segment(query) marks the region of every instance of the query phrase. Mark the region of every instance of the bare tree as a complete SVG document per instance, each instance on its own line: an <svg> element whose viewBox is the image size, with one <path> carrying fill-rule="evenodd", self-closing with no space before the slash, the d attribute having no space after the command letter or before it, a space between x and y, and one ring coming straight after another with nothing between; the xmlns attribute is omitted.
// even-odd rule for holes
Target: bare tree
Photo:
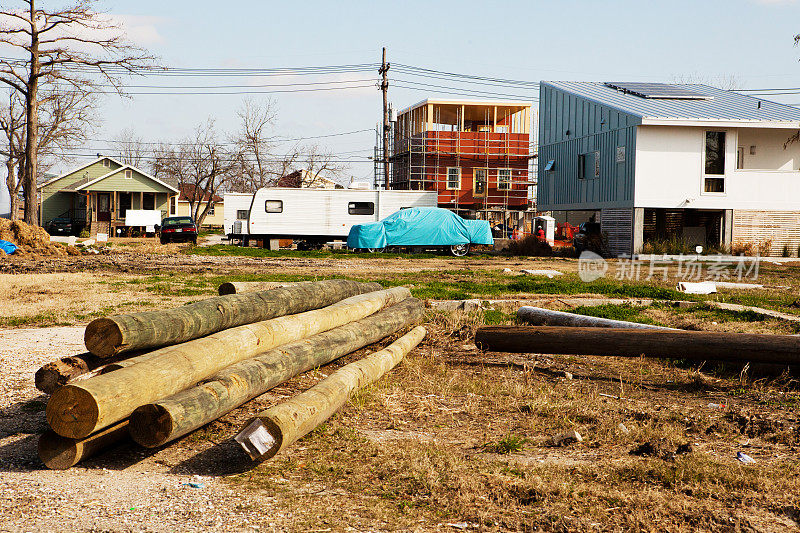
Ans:
<svg viewBox="0 0 800 533"><path fill-rule="evenodd" d="M695 72L687 74L675 75L672 78L672 82L678 84L700 84L713 86L725 90L733 91L743 88L740 80L734 75L706 75Z"/></svg>
<svg viewBox="0 0 800 533"><path fill-rule="evenodd" d="M113 142L120 155L120 160L125 164L131 165L138 168L142 168L150 152L148 146L132 127L128 127L119 132L114 138Z"/></svg>
<svg viewBox="0 0 800 533"><path fill-rule="evenodd" d="M0 8L0 42L20 53L25 59L0 58L0 81L11 87L21 95L25 104L25 148L23 182L25 201L25 222L38 225L38 207L36 191L36 182L38 170L39 121L41 100L40 88L49 84L55 87L69 87L71 91L86 94L97 91L102 79L122 93L122 75L137 73L140 69L153 67L154 58L126 40L122 27L110 18L92 9L93 0L77 0L73 6L55 10L38 9L36 0L23 0L24 9Z"/></svg>
<svg viewBox="0 0 800 533"><path fill-rule="evenodd" d="M273 102L269 100L259 103L247 98L237 112L240 119L240 129L231 141L237 148L241 156L239 160L240 164L228 186L229 190L239 192L253 192L260 188L273 185L283 174L278 173L274 158L271 154L272 144L272 138L268 134L274 123L276 113Z"/></svg>
<svg viewBox="0 0 800 533"><path fill-rule="evenodd" d="M198 225L202 224L214 202L215 196L220 192L237 169L241 167L241 158L238 150L229 148L219 141L213 120L209 119L205 124L198 126L192 136L172 147L165 145L160 148L155 159L156 173L169 178L178 185L190 205L190 213Z"/></svg>
<svg viewBox="0 0 800 533"><path fill-rule="evenodd" d="M39 132L36 148L37 156L40 161L39 170L43 172L51 166L53 157L82 144L93 126L93 112L96 102L93 95L70 91L47 90L42 92L43 95L39 109ZM0 110L0 127L4 136L3 140L7 171L6 184L11 199L12 219L18 218L18 199L24 176L24 169L26 138L25 106L18 93L12 90L9 94L9 105Z"/></svg>
<svg viewBox="0 0 800 533"><path fill-rule="evenodd" d="M306 171L306 180L300 185L307 187L317 187L323 184L323 178L329 179L335 181L350 167L346 165L338 162L335 156L331 151L323 149L318 144L310 144L300 149L300 155L298 159L302 160Z"/></svg>

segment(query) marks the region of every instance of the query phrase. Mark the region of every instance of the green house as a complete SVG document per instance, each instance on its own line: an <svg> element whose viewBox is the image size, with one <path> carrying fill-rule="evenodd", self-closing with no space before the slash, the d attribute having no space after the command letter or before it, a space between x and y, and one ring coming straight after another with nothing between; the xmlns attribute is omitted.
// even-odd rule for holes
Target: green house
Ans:
<svg viewBox="0 0 800 533"><path fill-rule="evenodd" d="M127 210L147 211L150 219L162 219L168 215L171 199L179 194L178 189L130 165L126 165L110 157L100 157L90 163L45 182L39 186L40 208L40 221L45 227L48 222L57 217L70 218L74 227L81 226L89 229L92 237L101 232L113 236L131 229L133 224L126 224ZM128 222L135 222L132 215Z"/></svg>

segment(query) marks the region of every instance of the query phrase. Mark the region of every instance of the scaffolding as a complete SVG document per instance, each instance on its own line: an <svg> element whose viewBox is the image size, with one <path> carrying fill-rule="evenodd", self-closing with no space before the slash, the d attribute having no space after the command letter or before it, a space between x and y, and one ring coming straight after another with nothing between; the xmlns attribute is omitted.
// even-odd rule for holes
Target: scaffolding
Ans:
<svg viewBox="0 0 800 533"><path fill-rule="evenodd" d="M529 229L535 206L531 188L536 184L534 176L535 146L530 140L531 104L524 102L471 102L426 100L399 113L397 119L391 123L389 139L389 177L384 176L382 136L380 126L376 132L375 165L375 186L381 188L437 191L439 205L466 217L482 219L515 227L519 225Z"/></svg>

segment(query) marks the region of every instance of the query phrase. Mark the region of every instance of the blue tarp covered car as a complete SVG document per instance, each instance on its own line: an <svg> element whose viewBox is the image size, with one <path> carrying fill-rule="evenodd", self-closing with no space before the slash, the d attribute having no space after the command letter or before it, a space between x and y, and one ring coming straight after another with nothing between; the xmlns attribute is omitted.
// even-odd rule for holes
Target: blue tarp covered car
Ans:
<svg viewBox="0 0 800 533"><path fill-rule="evenodd" d="M354 225L349 232L347 244L350 249L380 250L392 246L449 247L454 255L466 255L471 244L480 244L493 245L493 239L488 221L465 220L449 210L438 208L408 208L396 212L380 221L367 224Z"/></svg>

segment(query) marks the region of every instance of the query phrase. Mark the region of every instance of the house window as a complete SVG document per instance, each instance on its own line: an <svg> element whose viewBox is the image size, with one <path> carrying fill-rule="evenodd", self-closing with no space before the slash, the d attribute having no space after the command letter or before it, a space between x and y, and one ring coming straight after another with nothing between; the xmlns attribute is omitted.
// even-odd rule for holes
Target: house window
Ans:
<svg viewBox="0 0 800 533"><path fill-rule="evenodd" d="M211 203L208 209L207 216L214 216L214 210L215 208L214 203Z"/></svg>
<svg viewBox="0 0 800 533"><path fill-rule="evenodd" d="M475 168L473 171L473 197L478 198L485 198L487 194L488 176L488 169L484 168Z"/></svg>
<svg viewBox="0 0 800 533"><path fill-rule="evenodd" d="M265 211L268 213L282 213L283 209L283 202L280 200L265 200Z"/></svg>
<svg viewBox="0 0 800 533"><path fill-rule="evenodd" d="M132 179L132 170L128 169L129 170L125 170L124 175L125 178L128 179Z"/></svg>
<svg viewBox="0 0 800 533"><path fill-rule="evenodd" d="M348 214L353 215L373 215L375 211L374 202L349 202L348 207Z"/></svg>
<svg viewBox="0 0 800 533"><path fill-rule="evenodd" d="M725 132L715 131L707 131L705 134L705 147L704 184L703 191L709 193L725 193Z"/></svg>
<svg viewBox="0 0 800 533"><path fill-rule="evenodd" d="M509 133L508 125L497 125L499 126L495 126L495 133L505 134Z"/></svg>
<svg viewBox="0 0 800 533"><path fill-rule="evenodd" d="M736 168L739 169L743 169L744 167L744 147L740 146L737 149L737 163Z"/></svg>
<svg viewBox="0 0 800 533"><path fill-rule="evenodd" d="M544 170L550 172L555 170L555 160L549 160L546 164Z"/></svg>
<svg viewBox="0 0 800 533"><path fill-rule="evenodd" d="M447 167L447 182L446 186L447 190L459 190L461 183L461 171L460 167Z"/></svg>
<svg viewBox="0 0 800 533"><path fill-rule="evenodd" d="M236 216L237 220L247 220L249 217L249 210L237 210L236 212Z"/></svg>
<svg viewBox="0 0 800 533"><path fill-rule="evenodd" d="M586 154L578 154L578 179L586 179Z"/></svg>
<svg viewBox="0 0 800 533"><path fill-rule="evenodd" d="M176 212L176 201L177 197L175 196L171 196L170 199L170 214L175 216Z"/></svg>
<svg viewBox="0 0 800 533"><path fill-rule="evenodd" d="M102 164L103 167L110 168L111 164L109 159L103 159Z"/></svg>
<svg viewBox="0 0 800 533"><path fill-rule="evenodd" d="M511 190L511 176L512 172L511 169L498 169L498 190Z"/></svg>

